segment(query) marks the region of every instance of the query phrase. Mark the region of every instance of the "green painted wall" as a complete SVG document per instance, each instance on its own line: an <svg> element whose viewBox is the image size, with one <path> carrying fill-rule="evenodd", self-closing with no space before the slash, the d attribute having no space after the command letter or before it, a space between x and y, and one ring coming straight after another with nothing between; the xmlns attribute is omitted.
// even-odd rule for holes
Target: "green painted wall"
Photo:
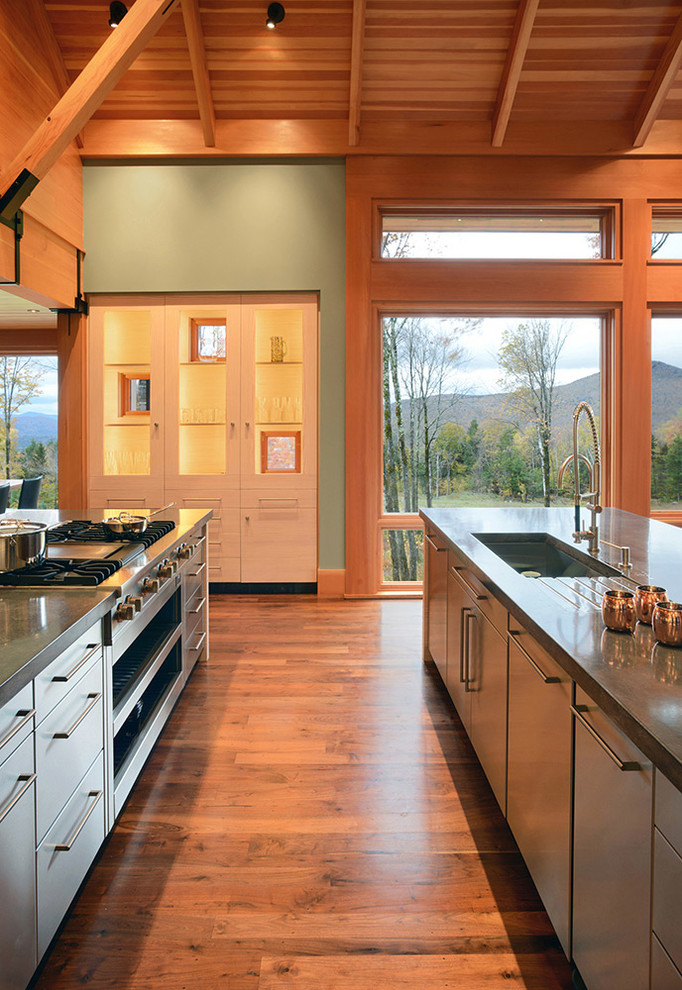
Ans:
<svg viewBox="0 0 682 990"><path fill-rule="evenodd" d="M342 162L293 163L234 162L215 164L88 164L84 169L84 230L86 253L83 276L84 292L180 292L319 291L321 311L320 368L320 567L334 569L344 567L345 347L345 170Z"/></svg>

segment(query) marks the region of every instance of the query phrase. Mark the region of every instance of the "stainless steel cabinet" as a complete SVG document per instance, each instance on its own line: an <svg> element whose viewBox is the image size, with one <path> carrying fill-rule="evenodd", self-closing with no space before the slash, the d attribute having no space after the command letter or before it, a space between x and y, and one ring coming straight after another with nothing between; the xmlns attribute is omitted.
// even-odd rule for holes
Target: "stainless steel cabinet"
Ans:
<svg viewBox="0 0 682 990"><path fill-rule="evenodd" d="M682 929L679 922L682 912L682 793L658 771L656 771L653 887L652 938L652 981L651 990L682 990Z"/></svg>
<svg viewBox="0 0 682 990"><path fill-rule="evenodd" d="M572 686L570 678L526 632L518 627L510 631L509 652L508 769L507 820L564 950L568 956L570 952L570 905L572 730L571 700Z"/></svg>
<svg viewBox="0 0 682 990"><path fill-rule="evenodd" d="M447 579L448 557L447 548L438 537L427 533L425 538L426 544L425 566L424 625L426 647L443 680L447 684L447 643L446 639L447 623Z"/></svg>
<svg viewBox="0 0 682 990"><path fill-rule="evenodd" d="M36 966L36 888L35 863L35 784L33 740L30 735L2 760L4 746L0 753L0 864L0 990L24 990Z"/></svg>
<svg viewBox="0 0 682 990"><path fill-rule="evenodd" d="M580 689L576 689L575 726L573 960L588 990L640 990L649 986L651 876L652 766L641 753Z"/></svg>
<svg viewBox="0 0 682 990"><path fill-rule="evenodd" d="M466 638L469 632L468 624L473 611L471 599L467 593L454 567L450 567L447 572L447 653L446 686L461 720L468 733L470 722L470 701L465 678Z"/></svg>

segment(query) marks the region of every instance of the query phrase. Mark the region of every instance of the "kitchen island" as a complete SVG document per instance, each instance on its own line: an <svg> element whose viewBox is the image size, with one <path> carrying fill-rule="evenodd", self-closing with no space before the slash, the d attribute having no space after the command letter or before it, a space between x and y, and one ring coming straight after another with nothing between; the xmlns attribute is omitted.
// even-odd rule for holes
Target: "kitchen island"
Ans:
<svg viewBox="0 0 682 990"><path fill-rule="evenodd" d="M682 903L682 650L657 644L649 626L639 624L633 634L606 630L599 605L606 588L633 590L639 584L663 585L672 601L682 601L682 533L673 527L612 508L600 515L600 549L595 558L573 541L574 515L571 509L518 508L498 509L428 509L421 512L426 528L424 619L424 655L437 666L530 871L566 953L587 990L665 990L682 987L682 942L679 921ZM676 918L672 933L665 919Z"/></svg>
<svg viewBox="0 0 682 990"><path fill-rule="evenodd" d="M208 659L207 510L167 510L162 521L151 521L145 532L122 538L101 529L102 512L76 513L36 510L7 512L4 519L20 517L53 526L44 559L1 576L0 580L26 582L0 589L0 887L5 895L0 906L0 990L23 990L49 945L69 905L122 808L198 659Z"/></svg>

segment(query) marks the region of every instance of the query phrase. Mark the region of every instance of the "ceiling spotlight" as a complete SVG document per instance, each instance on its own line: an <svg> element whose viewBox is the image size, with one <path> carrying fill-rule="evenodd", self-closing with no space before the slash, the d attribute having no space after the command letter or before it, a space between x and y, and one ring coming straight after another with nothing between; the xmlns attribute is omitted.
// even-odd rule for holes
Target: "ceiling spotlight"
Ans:
<svg viewBox="0 0 682 990"><path fill-rule="evenodd" d="M270 29L275 29L277 25L283 21L285 14L285 8L281 3L273 2L268 6L267 14L266 27Z"/></svg>
<svg viewBox="0 0 682 990"><path fill-rule="evenodd" d="M110 4L110 9L109 26L113 28L117 27L128 11L126 5L120 0L113 0Z"/></svg>

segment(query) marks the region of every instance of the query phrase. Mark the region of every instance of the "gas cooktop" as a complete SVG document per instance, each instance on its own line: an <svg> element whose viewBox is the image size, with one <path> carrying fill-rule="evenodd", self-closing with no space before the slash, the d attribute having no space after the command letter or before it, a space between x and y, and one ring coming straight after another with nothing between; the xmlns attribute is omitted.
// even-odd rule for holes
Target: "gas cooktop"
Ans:
<svg viewBox="0 0 682 990"><path fill-rule="evenodd" d="M159 539L172 531L175 525L172 521L151 521L144 533L112 534L100 523L84 520L71 520L46 531L46 553L43 559L20 569L0 574L0 586L37 587L97 586L136 557Z"/></svg>

